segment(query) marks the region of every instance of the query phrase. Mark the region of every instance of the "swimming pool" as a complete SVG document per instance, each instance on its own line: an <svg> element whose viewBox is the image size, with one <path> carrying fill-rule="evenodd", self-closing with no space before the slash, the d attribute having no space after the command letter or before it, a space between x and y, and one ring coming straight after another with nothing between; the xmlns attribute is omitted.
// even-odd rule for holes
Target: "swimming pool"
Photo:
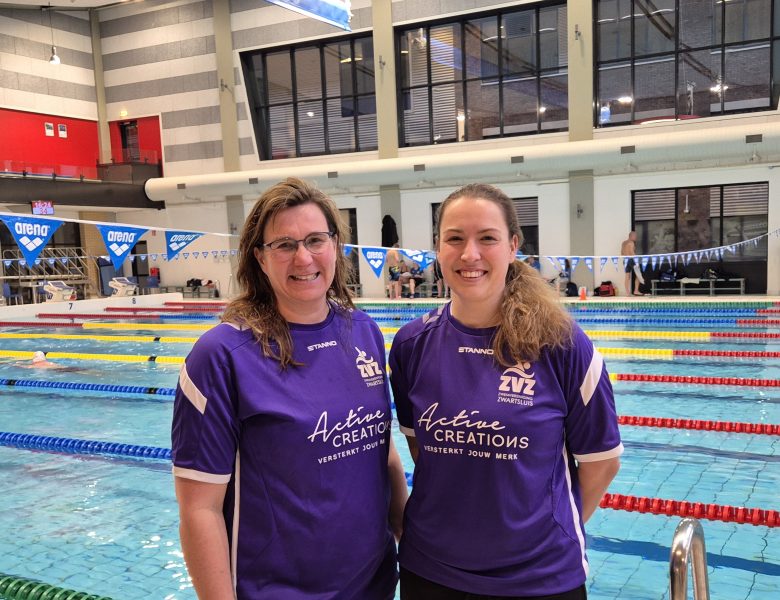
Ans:
<svg viewBox="0 0 780 600"><path fill-rule="evenodd" d="M149 598L194 599L178 541L178 521L169 461L157 459L115 458L0 447L0 481L5 491L0 520L0 572L121 599ZM780 480L780 436L653 427L622 426L626 448L622 469L609 491L626 495L776 510ZM10 387L0 386L0 430L169 448L172 398L146 395ZM669 546L679 517L602 508L589 523L590 599L667 599ZM780 387L615 381L618 414L780 424ZM712 598L768 600L780 597L780 528L704 520ZM30 352L39 349L70 353L184 357L192 343L105 341L94 336L198 336L198 331L164 331L138 323L139 330L109 329L79 331L80 339L27 338L50 330L24 327L0 329L0 334L19 333L25 338L0 338L0 349ZM703 377L780 379L780 359L751 357L613 356L605 354L611 373L673 375L688 373ZM115 383L174 388L179 370L176 364L62 358L56 362L84 370L67 373L21 369L9 358L0 363L0 379L42 379ZM613 321L628 314L617 303L608 323L582 323L586 331L616 332L594 342L601 348L708 350L735 352L780 351L780 339L729 338L704 341L620 338L622 331L749 331L743 327L698 327L659 323L638 327ZM405 312L393 307L386 322L388 343L393 337L392 329L424 309L417 307ZM699 305L686 319L728 318ZM414 469L399 433L393 432L407 471ZM754 328L750 331L775 332L776 327ZM73 335L76 330L69 328L55 333ZM380 319L389 313L371 310Z"/></svg>

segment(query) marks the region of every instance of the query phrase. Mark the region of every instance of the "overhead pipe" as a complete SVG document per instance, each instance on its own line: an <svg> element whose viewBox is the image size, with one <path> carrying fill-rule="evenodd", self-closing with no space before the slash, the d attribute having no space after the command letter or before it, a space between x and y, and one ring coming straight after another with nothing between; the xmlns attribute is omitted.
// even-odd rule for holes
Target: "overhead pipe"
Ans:
<svg viewBox="0 0 780 600"><path fill-rule="evenodd" d="M256 196L268 187L291 175L312 181L324 189L357 191L376 190L383 185L398 185L404 188L465 183L472 180L503 182L567 178L572 171L592 171L596 175L754 164L780 159L780 122L755 121L734 125L704 120L693 125L648 125L648 131L613 137L607 130L593 140L552 142L545 136L518 139L518 146L468 151L462 146L435 147L429 154L385 159L365 160L354 157L330 156L320 162L305 164L269 162L267 167L255 170L148 179L144 191L150 199L174 202L215 199L231 195Z"/></svg>

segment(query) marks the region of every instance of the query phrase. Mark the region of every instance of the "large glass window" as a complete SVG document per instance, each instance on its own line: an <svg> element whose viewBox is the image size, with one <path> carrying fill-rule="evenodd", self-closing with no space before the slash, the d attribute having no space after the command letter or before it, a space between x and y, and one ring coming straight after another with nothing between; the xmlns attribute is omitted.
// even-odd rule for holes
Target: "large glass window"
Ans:
<svg viewBox="0 0 780 600"><path fill-rule="evenodd" d="M371 37L366 35L241 53L241 60L251 108L251 115L261 160L372 150L377 148L377 136L373 44Z"/></svg>
<svg viewBox="0 0 780 600"><path fill-rule="evenodd" d="M410 146L476 140L568 129L567 42L567 15L565 2L551 5L528 7L397 29L397 69L398 77L400 146Z"/></svg>
<svg viewBox="0 0 780 600"><path fill-rule="evenodd" d="M780 88L772 72L778 69L777 56L780 43L780 26L772 24L772 3L776 21L780 10L780 0L594 0L597 38L596 49L596 113L594 119L597 126L608 126L664 119L684 119L768 109L777 106Z"/></svg>

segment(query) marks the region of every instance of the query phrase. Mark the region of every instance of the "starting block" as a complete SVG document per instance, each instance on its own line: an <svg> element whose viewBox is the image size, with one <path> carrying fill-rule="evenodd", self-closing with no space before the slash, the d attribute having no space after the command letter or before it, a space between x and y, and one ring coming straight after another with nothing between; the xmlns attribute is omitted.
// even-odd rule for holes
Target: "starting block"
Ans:
<svg viewBox="0 0 780 600"><path fill-rule="evenodd" d="M113 296L130 296L134 295L138 287L136 283L125 277L115 277L109 282L109 286L114 289Z"/></svg>
<svg viewBox="0 0 780 600"><path fill-rule="evenodd" d="M62 281L49 281L43 285L43 290L47 293L47 298L46 302L63 302L72 300L76 298L76 290Z"/></svg>

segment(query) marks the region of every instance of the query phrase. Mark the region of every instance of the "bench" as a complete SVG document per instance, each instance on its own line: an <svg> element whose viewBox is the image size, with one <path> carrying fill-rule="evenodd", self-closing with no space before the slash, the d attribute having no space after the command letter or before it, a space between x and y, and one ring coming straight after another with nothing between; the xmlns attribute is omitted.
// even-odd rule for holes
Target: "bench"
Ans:
<svg viewBox="0 0 780 600"><path fill-rule="evenodd" d="M700 279L684 278L677 281L669 281L651 280L651 293L653 297L660 293L667 292L683 295L693 293L707 293L712 296L719 292L738 293L743 296L745 292L745 278L713 279Z"/></svg>

